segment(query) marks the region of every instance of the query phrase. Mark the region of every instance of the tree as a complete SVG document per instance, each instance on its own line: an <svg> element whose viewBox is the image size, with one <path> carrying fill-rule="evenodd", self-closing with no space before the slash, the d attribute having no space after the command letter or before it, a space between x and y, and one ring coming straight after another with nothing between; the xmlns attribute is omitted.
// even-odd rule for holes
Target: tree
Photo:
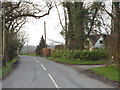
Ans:
<svg viewBox="0 0 120 90"><path fill-rule="evenodd" d="M5 55L7 61L11 61L15 56L17 56L18 43L17 36L14 36L14 38L10 38L12 37L8 38L8 40L6 46L5 53L6 57Z"/></svg>
<svg viewBox="0 0 120 90"><path fill-rule="evenodd" d="M90 22L90 26L88 30L89 30L88 33L89 36L90 34L94 29L96 26L98 27L97 23L98 25L100 23L98 17L99 19L99 13L97 12L99 12L102 5L102 3L100 2L95 2L91 5L90 12L91 12L90 16L92 16ZM99 25L99 27L100 27L100 26Z"/></svg>
<svg viewBox="0 0 120 90"><path fill-rule="evenodd" d="M50 11L51 10L53 6L52 7L52 3L51 1L47 1L47 0L43 3L45 4L41 3L37 4L39 3L37 3L26 1L11 2L5 1L7 2L2 2L2 7L5 12L5 13L2 14L2 18L4 21L5 19L5 37L6 35L5 42L6 46L5 50L6 54L5 54L7 59L10 61L10 59L11 59L16 56L18 47L20 51L20 47L24 46L21 44L20 46L20 42L18 42L19 40L17 38L17 34L21 29L25 23L27 18L28 17L32 17L36 19L39 19L47 15L49 15ZM42 8L40 4L43 4L43 6ZM5 16L4 18L3 16L4 14ZM14 53L13 54L13 55L10 54ZM11 43L12 42L14 43Z"/></svg>
<svg viewBox="0 0 120 90"><path fill-rule="evenodd" d="M18 31L19 33L19 31L24 24L25 24L27 16L28 17L33 17L37 19L41 19L40 18L45 16L48 15L49 15L50 11L51 10L53 6L52 7L52 2L48 1L45 2L45 6L41 7L39 6L41 5L31 2L33 3L25 1L24 2L20 1L21 2L2 2L2 7L5 11L5 23L6 31L10 32L8 33L14 33L15 31L15 35ZM43 14L41 16L41 13L45 13Z"/></svg>
<svg viewBox="0 0 120 90"><path fill-rule="evenodd" d="M88 25L88 19L89 21L88 14L89 14L87 9L84 7L84 3L82 2L72 2L74 3L69 2L65 2L64 4L63 2L63 6L67 8L69 22L68 25L68 37L69 49L78 49L83 50L84 48L84 42L85 38L84 34L85 36L85 31Z"/></svg>
<svg viewBox="0 0 120 90"><path fill-rule="evenodd" d="M105 10L107 9L103 7L103 9L111 18L111 32L109 37L108 38L109 42L107 43L108 45L108 50L110 51L111 55L111 63L114 63L117 67L120 62L120 58L119 60L120 56L119 58L120 52L120 45L119 40L120 42L119 38L120 28L120 12L119 14L120 10L120 2L112 2L111 8L112 6L112 12L111 13L107 10Z"/></svg>
<svg viewBox="0 0 120 90"><path fill-rule="evenodd" d="M28 38L29 40L28 36L29 35L25 33L27 32L22 32L24 31L20 32L17 34L18 38L18 51L20 55L21 53L21 51L26 42L28 42Z"/></svg>
<svg viewBox="0 0 120 90"><path fill-rule="evenodd" d="M63 25L60 13L57 5L56 2L54 3L57 10L60 23L60 24L62 27L62 31L60 33L65 39L65 49L68 49L68 16L66 8L64 7L62 2L60 2L60 5L63 6L64 14L65 23L64 21L65 25Z"/></svg>
<svg viewBox="0 0 120 90"><path fill-rule="evenodd" d="M41 56L42 54L42 49L45 48L45 40L43 39L43 35L42 35L39 45L37 47L35 52L36 54Z"/></svg>
<svg viewBox="0 0 120 90"><path fill-rule="evenodd" d="M38 19L39 18L43 17L47 15L49 15L50 11L51 10L53 6L52 7L52 2L46 0L45 5L46 6L40 7L40 5L32 2L33 3L25 1L23 3L22 1L14 3L12 2L3 2L2 4L6 11L5 14L6 17L5 20L6 18L5 22L7 23L14 20L15 19L22 17L33 17ZM44 10L45 12L46 9L47 8L47 12L44 13L45 14L39 15L37 15L43 13Z"/></svg>
<svg viewBox="0 0 120 90"><path fill-rule="evenodd" d="M98 31L97 29L98 32L99 30L101 34L101 30L99 28L99 27L102 28L100 27L104 28L104 29L106 32L106 49L109 50L109 51L111 55L110 66L111 64L115 64L117 67L119 62L120 62L119 59L119 52L120 54L119 50L120 46L119 48L119 40L118 36L119 37L120 24L119 20L120 22L120 12L119 14L120 10L120 2L111 2L111 5L110 2L108 4L110 4L108 8L108 5L107 6L105 2L103 2L97 3L99 2L95 3L92 5L93 11L95 8L95 13L93 14L93 18L91 24L88 34L90 34L90 32L94 30L95 26L98 27ZM96 20L100 22L100 26L96 25ZM110 10L109 8L110 6Z"/></svg>

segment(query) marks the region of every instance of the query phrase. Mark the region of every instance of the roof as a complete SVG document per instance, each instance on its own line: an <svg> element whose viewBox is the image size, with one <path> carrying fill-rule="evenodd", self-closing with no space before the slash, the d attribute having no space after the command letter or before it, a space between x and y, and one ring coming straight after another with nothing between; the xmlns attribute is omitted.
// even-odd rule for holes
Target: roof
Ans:
<svg viewBox="0 0 120 90"><path fill-rule="evenodd" d="M95 44L99 39L102 35L97 35L99 34L95 35L90 35L90 37L89 37L93 45L95 45Z"/></svg>

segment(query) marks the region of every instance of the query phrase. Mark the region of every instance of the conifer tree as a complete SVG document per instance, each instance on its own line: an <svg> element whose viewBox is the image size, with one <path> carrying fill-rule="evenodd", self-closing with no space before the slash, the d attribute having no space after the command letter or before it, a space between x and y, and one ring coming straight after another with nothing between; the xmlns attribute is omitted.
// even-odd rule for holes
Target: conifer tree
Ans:
<svg viewBox="0 0 120 90"><path fill-rule="evenodd" d="M42 49L45 48L45 41L43 37L43 35L42 35L39 45L37 47L35 52L36 54L41 56L42 54Z"/></svg>

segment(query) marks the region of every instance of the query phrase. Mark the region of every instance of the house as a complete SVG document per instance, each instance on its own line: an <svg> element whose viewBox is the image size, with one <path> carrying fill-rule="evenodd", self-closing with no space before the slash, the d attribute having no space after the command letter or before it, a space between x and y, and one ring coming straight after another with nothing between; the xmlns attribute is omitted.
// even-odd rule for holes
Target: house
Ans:
<svg viewBox="0 0 120 90"><path fill-rule="evenodd" d="M94 35L90 35L88 39L87 37L88 44L87 48L91 49L90 50L90 51L97 48L104 48L105 46L104 47L105 39L105 35L103 34L98 34Z"/></svg>
<svg viewBox="0 0 120 90"><path fill-rule="evenodd" d="M91 37L91 41L93 45L93 48L104 48L104 39L103 35L95 35L93 40Z"/></svg>

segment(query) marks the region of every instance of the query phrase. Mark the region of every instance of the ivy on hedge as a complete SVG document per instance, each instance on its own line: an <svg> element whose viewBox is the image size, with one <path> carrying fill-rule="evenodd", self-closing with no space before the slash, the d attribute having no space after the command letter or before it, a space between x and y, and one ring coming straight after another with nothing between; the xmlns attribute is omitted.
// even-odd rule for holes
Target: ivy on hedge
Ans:
<svg viewBox="0 0 120 90"><path fill-rule="evenodd" d="M69 59L78 60L98 60L109 59L109 52L105 50L101 49L97 49L92 51L86 50L81 51L79 50L53 50L52 54L51 55L52 57L59 58Z"/></svg>

